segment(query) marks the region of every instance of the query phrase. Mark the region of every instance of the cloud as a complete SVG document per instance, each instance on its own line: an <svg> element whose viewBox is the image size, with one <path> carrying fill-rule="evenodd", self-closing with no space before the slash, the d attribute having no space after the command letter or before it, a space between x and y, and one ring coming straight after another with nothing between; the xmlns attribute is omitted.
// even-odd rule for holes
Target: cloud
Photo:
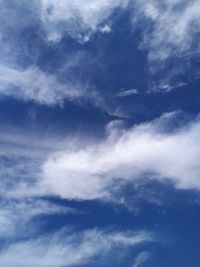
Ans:
<svg viewBox="0 0 200 267"><path fill-rule="evenodd" d="M165 113L159 118L150 122L136 125L131 128L127 128L123 126L122 122L114 121L107 126L107 137L99 140L86 140L80 136L74 138L70 135L65 139L52 139L47 136L42 143L39 137L31 137L32 143L29 144L30 137L24 137L23 140L16 136L16 140L19 144L13 143L13 152L9 144L7 148L1 145L2 154L0 158L1 175L1 195L8 198L21 199L28 197L47 196L58 196L66 199L85 200L99 199L104 200L113 200L114 194L121 189L120 184L131 184L136 185L145 179L148 181L154 179L163 182L169 181L178 189L191 189L200 190L200 184L199 176L200 166L199 162L200 150L198 144L198 138L200 131L200 124L199 117L183 126L175 126L178 119L179 113ZM7 135L8 141L12 141L14 137Z"/></svg>
<svg viewBox="0 0 200 267"><path fill-rule="evenodd" d="M102 33L110 33L112 30L108 24L104 25L104 26L99 28L99 31Z"/></svg>
<svg viewBox="0 0 200 267"><path fill-rule="evenodd" d="M1 124L0 141L0 197L8 197L10 194L15 195L16 198L21 191L26 191L26 187L28 187L30 192L32 187L30 184L34 185L34 181L37 181L40 171L40 167L42 163L46 160L47 155L51 153L64 146L65 142L64 138L60 136L52 136L50 133L48 134L37 133L36 127L34 133L24 127L23 128L5 125Z"/></svg>
<svg viewBox="0 0 200 267"><path fill-rule="evenodd" d="M200 133L200 124L199 119L192 123L180 128L169 130L176 113L166 114L156 120L135 126L128 130L114 124L109 125L109 134L107 139L91 145L91 144L79 150L78 147L70 150L64 150L51 155L42 167L43 171L41 175L43 178L41 186L46 189L48 193L56 194L64 198L75 199L91 199L100 198L104 199L112 195L113 185L116 181L123 181L129 183L137 183L137 181L144 178L149 179L156 179L162 182L169 180L174 184L176 188L189 189L200 189L200 181L199 177L200 167L199 161L200 151L198 144L198 137Z"/></svg>
<svg viewBox="0 0 200 267"><path fill-rule="evenodd" d="M105 32L109 32L110 28L104 24L103 28L101 25L108 19L115 9L120 8L124 8L128 5L128 0L88 0L84 1L84 3L80 0L76 0L72 2L65 0L58 1L54 0L41 0L41 17L43 26L47 33L47 37L49 41L56 42L61 40L62 36L66 33L78 41L82 43L87 42L92 34L99 30L104 33Z"/></svg>
<svg viewBox="0 0 200 267"><path fill-rule="evenodd" d="M41 104L54 105L59 103L61 104L65 99L72 100L76 99L77 100L85 96L85 89L83 85L78 84L64 84L58 81L58 79L55 75L47 73L42 72L38 67L29 67L25 69L12 68L0 65L0 94L14 97L28 101L33 101L37 102Z"/></svg>
<svg viewBox="0 0 200 267"><path fill-rule="evenodd" d="M45 45L51 47L61 40L63 36L67 35L82 43L87 42L95 32L109 33L113 27L112 22L110 18L116 9L121 9L122 13L127 7L132 7L132 13L133 29L141 26L142 36L142 42L139 46L148 51L149 64L149 68L152 72L160 70L168 64L170 59L181 58L187 61L199 53L198 37L197 38L200 21L198 16L199 4L198 0L189 1L179 0L166 0L162 3L156 0L146 1L139 1L119 0L88 0L83 2L79 0L71 1L63 0L59 1L53 0L35 0L30 2L24 1L17 2L11 1L7 2L1 1L0 6L2 13L0 21L0 41L1 49L0 54L1 58L0 73L0 94L11 96L28 101L34 101L43 104L53 105L59 103L63 103L66 99L75 101L86 98L92 99L98 105L106 109L102 99L100 89L98 95L87 83L87 78L84 78L84 83L79 80L80 76L82 76L85 62L89 62L87 56L83 59L75 59L75 63L72 62L76 55L65 50L67 56L62 59L62 69L67 64L74 64L79 67L81 75L77 75L77 69L73 72L71 67L67 67L63 72L61 77L70 77L64 82L59 79L58 70L49 73L36 65L40 60ZM170 68L170 73L166 72L163 79L157 84L150 85L152 90L170 90L179 84L169 82L170 79L184 72L189 64L176 64L176 68ZM135 91L128 90L125 92L119 92L118 96L124 96ZM159 64L160 61L165 62L165 64ZM35 45L30 45L33 41Z"/></svg>
<svg viewBox="0 0 200 267"><path fill-rule="evenodd" d="M198 11L200 7L200 4L198 0L194 0L189 2L182 0L166 0L162 2L162 3L156 0L149 1L136 1L136 18L137 20L137 15L150 20L153 26L148 30L148 26L146 29L146 33L143 40L143 44L149 51L149 60L165 60L171 56L180 56L184 54L192 53L199 52L199 46L196 47L196 50L192 49L195 38L199 31L200 20Z"/></svg>
<svg viewBox="0 0 200 267"><path fill-rule="evenodd" d="M77 214L78 212L77 210L72 208L55 204L47 200L29 198L17 200L18 199L6 199L0 201L0 239L4 238L7 240L11 240L14 238L24 238L31 235L36 233L39 229L39 227L33 228L31 221L35 218L41 215L52 215L61 214L59 215L68 214Z"/></svg>
<svg viewBox="0 0 200 267"><path fill-rule="evenodd" d="M133 265L131 266L134 267L138 267L143 266L144 263L150 258L150 254L147 252L141 252L136 258Z"/></svg>
<svg viewBox="0 0 200 267"><path fill-rule="evenodd" d="M18 2L12 1L7 2L1 1L0 6L2 13L0 20L0 49L0 95L14 97L26 101L33 101L41 104L52 105L61 104L66 100L78 102L87 99L100 106L101 101L97 92L95 92L94 87L90 86L87 78L80 78L84 76L82 70L87 60L87 65L90 60L90 54L83 51L77 51L65 49L63 52L62 57L55 61L55 55L61 54L61 51L54 50L53 45L48 43L47 38L49 32L46 28L50 23L45 24L45 20L43 17L43 4L48 6L40 0L35 0L31 2L23 1ZM50 49L53 54L49 55L58 66L54 67L54 63L49 63L48 57L48 69L43 55ZM105 25L100 29L108 30ZM54 5L59 5L57 1L54 1ZM67 0L65 5L70 5Z"/></svg>
<svg viewBox="0 0 200 267"><path fill-rule="evenodd" d="M3 249L0 254L0 262L3 267L28 267L32 266L43 267L48 267L71 266L90 263L99 257L99 256L104 257L113 250L118 249L123 250L128 247L132 247L147 242L152 242L153 240L151 234L144 232L111 232L96 230L89 230L77 233L65 229L65 230L56 233L25 241L14 243Z"/></svg>
<svg viewBox="0 0 200 267"><path fill-rule="evenodd" d="M110 27L107 23L113 13L117 9L123 9L128 6L129 0L87 0L83 1L79 0L70 1L66 0L34 0L30 2L24 1L16 2L12 0L8 2L1 1L0 6L2 11L2 15L0 19L1 24L0 27L1 29L0 42L15 43L17 40L20 44L20 35L28 29L29 31L37 29L37 35L39 36L48 43L57 43L62 40L63 36L67 35L74 39L80 43L84 43L90 40L91 36L96 32L106 33L110 33ZM13 51L2 46L5 52ZM19 51L20 47L16 47L15 53ZM9 38L12 33L13 39ZM24 42L21 47L24 49ZM25 34L23 37L26 38Z"/></svg>
<svg viewBox="0 0 200 267"><path fill-rule="evenodd" d="M131 95L138 94L138 90L136 89L131 89L127 90L121 89L117 94L116 96L119 97L125 97Z"/></svg>
<svg viewBox="0 0 200 267"><path fill-rule="evenodd" d="M187 1L183 0L166 0L162 1L152 0L148 1L144 0L142 1L138 0L133 2L133 10L132 17L133 29L138 28L139 27L142 33L141 42L139 47L147 52L148 56L149 68L150 73L153 77L150 85L149 86L150 91L158 91L163 90L168 91L179 86L179 83L183 83L183 79L181 75L187 73L184 78L187 83L187 76L195 78L199 76L198 70L192 68L192 62L200 55L199 36L200 19L199 14L200 4L198 0Z"/></svg>

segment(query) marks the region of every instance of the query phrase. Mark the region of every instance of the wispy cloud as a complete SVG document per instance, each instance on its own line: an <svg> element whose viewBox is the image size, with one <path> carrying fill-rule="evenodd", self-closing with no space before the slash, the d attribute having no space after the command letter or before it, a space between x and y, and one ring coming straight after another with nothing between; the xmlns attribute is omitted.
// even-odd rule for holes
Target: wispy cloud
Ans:
<svg viewBox="0 0 200 267"><path fill-rule="evenodd" d="M12 96L21 99L25 100L38 102L38 103L51 105L60 104L66 99L79 99L85 95L85 89L83 85L77 84L64 84L58 81L57 77L51 74L46 73L42 72L39 68L35 67L30 67L26 69L17 69L11 68L4 66L0 66L0 93L8 96Z"/></svg>
<svg viewBox="0 0 200 267"><path fill-rule="evenodd" d="M89 230L81 232L70 232L70 230L65 229L52 235L42 236L36 239L14 243L0 252L0 263L5 267L28 267L36 265L39 267L49 266L47 267L71 266L90 263L96 259L101 255L101 257L109 256L108 253L116 249L124 250L128 247L132 247L147 242L153 241L152 237L149 233L141 232L111 232L96 230Z"/></svg>
<svg viewBox="0 0 200 267"><path fill-rule="evenodd" d="M117 97L124 97L136 94L138 94L138 90L136 89L130 89L126 90L122 89L117 93Z"/></svg>
<svg viewBox="0 0 200 267"><path fill-rule="evenodd" d="M79 213L77 210L69 207L59 205L49 201L35 198L29 198L17 200L18 199L6 199L0 201L0 239L4 238L11 241L12 239L29 237L35 234L39 229L39 225L37 228L33 228L32 219L33 219L41 215L53 215L60 214L58 215L71 214L75 214Z"/></svg>
<svg viewBox="0 0 200 267"><path fill-rule="evenodd" d="M38 102L42 104L52 105L61 103L67 99L75 101L86 98L92 99L97 105L102 106L103 102L91 86L87 86L87 80L84 85L77 75L73 75L68 68L63 72L70 77L62 83L58 76L56 70L53 74L43 70L37 65L37 60L41 52L40 47L41 42L47 42L46 45L54 45L61 40L64 35L70 36L80 43L87 42L95 31L103 33L109 33L113 24L108 21L115 10L119 9L123 10L128 7L132 8L132 16L133 28L141 27L142 41L139 45L148 52L149 63L149 69L155 71L159 70L168 63L170 58L182 58L188 62L195 55L199 54L198 36L200 21L198 11L200 7L198 0L194 0L189 2L182 0L166 0L161 3L157 0L145 1L138 1L120 0L84 1L76 0L72 2L65 0L58 1L54 0L35 0L30 3L20 2L15 3L12 1L6 4L4 1L0 3L0 7L2 11L0 30L1 28L0 43L1 49L0 54L1 58L0 73L0 94L11 96L25 100ZM151 89L155 90L155 88L170 91L174 86L169 80L180 73L184 72L188 64L179 64L179 66L170 70L156 85L150 85ZM35 32L35 45L33 50L29 47L30 40L28 36L22 33L27 31L31 33ZM120 97L136 93L134 89L117 93ZM74 54L67 59L63 59L63 65L69 63L69 58L75 58ZM25 67L23 63L26 61L30 63ZM81 65L81 60L75 63ZM160 65L161 60L164 64ZM23 36L24 40L19 37Z"/></svg>
<svg viewBox="0 0 200 267"><path fill-rule="evenodd" d="M61 40L63 34L67 33L78 41L82 43L87 42L92 34L97 31L105 33L110 31L110 28L107 27L105 22L116 8L123 8L127 6L129 0L115 0L117 1L109 0L103 0L99 1L95 0L87 0L83 2L79 0L76 0L72 2L65 0L60 1L52 0L41 0L41 15L43 26L47 33L47 37L49 41L57 42ZM103 22L106 25L102 26Z"/></svg>
<svg viewBox="0 0 200 267"><path fill-rule="evenodd" d="M152 90L168 90L178 86L180 74L184 74L191 67L190 63L200 54L199 37L199 33L200 19L199 14L200 4L198 0L189 1L181 0L169 0L159 1L155 0L145 1L147 0L134 2L133 15L132 22L133 20L133 29L141 26L141 30L143 33L140 48L148 52L149 70L151 74L155 75L162 72L159 81L155 82L154 88L149 88ZM189 75L199 75L197 70L193 70L194 73Z"/></svg>
<svg viewBox="0 0 200 267"><path fill-rule="evenodd" d="M199 11L200 5L198 0L190 1L190 2L182 0L166 0L162 2L162 3L156 0L147 1L136 1L136 12L138 12L134 18L134 23L137 18L137 15L150 20L153 24L153 28L151 30L146 27L146 33L143 40L143 44L149 51L149 60L165 60L172 56L180 56L185 53L185 56L188 52L190 55L195 36L199 32L198 25L200 24ZM197 46L196 50L192 50L192 53L199 52L199 46Z"/></svg>
<svg viewBox="0 0 200 267"><path fill-rule="evenodd" d="M161 182L169 180L174 184L176 188L193 189L198 189L200 186L198 175L200 170L199 159L198 137L200 132L200 125L198 117L193 123L188 123L185 127L180 127L170 130L171 126L176 117L176 113L168 113L153 121L135 126L129 129L124 128L120 123L112 123L108 125L108 135L106 139L93 142L91 141L82 140L81 136L75 138L69 137L59 143L58 139L51 148L46 147L35 148L29 145L24 151L29 150L28 154L23 155L23 151L16 150L14 154L6 150L2 156L1 165L1 195L18 198L33 196L56 195L68 199L112 199L113 185L120 181L127 183L136 183L145 177L145 179L156 179ZM50 139L45 139L47 143ZM5 178L9 176L9 181Z"/></svg>
<svg viewBox="0 0 200 267"><path fill-rule="evenodd" d="M133 267L139 267L143 266L143 263L144 265L146 261L150 258L150 254L149 253L144 251L145 252L141 252L136 258L132 266Z"/></svg>

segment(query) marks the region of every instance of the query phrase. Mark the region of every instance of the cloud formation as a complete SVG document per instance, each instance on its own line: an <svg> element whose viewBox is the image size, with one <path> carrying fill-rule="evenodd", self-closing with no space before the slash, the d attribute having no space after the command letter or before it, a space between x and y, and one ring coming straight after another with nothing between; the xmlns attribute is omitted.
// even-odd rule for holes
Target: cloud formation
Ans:
<svg viewBox="0 0 200 267"><path fill-rule="evenodd" d="M61 151L50 156L43 166L43 186L47 186L49 191L65 198L73 199L92 199L109 197L112 191L113 184L116 179L124 181L128 183L135 183L139 180L144 178L149 179L156 179L160 181L170 180L177 188L192 189L200 189L200 180L199 178L200 166L199 162L200 150L198 146L198 137L200 133L200 124L199 119L192 123L172 131L168 129L171 120L176 114L171 114L166 114L157 120L139 125L127 130L117 127L113 124L109 125L109 134L106 140L86 147L81 149Z"/></svg>

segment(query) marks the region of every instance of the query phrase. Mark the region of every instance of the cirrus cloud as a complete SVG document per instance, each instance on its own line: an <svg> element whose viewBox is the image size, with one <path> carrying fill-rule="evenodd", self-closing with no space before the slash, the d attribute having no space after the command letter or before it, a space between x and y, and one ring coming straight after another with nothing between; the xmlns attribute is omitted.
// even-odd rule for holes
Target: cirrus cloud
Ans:
<svg viewBox="0 0 200 267"><path fill-rule="evenodd" d="M39 267L46 267L75 266L84 264L88 264L95 261L97 259L104 257L115 250L124 250L129 247L133 247L144 243L153 241L152 235L146 232L112 232L97 230L86 230L82 232L71 232L68 228L54 234L51 234L34 239L13 243L0 252L0 263L5 267L28 267L37 265Z"/></svg>

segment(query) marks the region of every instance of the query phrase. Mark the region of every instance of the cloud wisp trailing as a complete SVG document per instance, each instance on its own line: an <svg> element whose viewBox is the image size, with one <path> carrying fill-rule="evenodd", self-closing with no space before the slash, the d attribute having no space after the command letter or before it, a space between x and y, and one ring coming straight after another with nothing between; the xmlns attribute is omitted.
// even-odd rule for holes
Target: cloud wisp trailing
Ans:
<svg viewBox="0 0 200 267"><path fill-rule="evenodd" d="M42 104L50 105L61 104L65 100L78 100L86 95L86 88L78 83L76 84L65 84L58 81L56 75L46 73L42 72L39 68L35 67L30 67L26 69L15 69L4 66L0 66L0 93L7 96L10 96L27 101L33 101Z"/></svg>
<svg viewBox="0 0 200 267"><path fill-rule="evenodd" d="M0 263L6 267L14 267L19 266L24 267L28 267L36 265L39 267L47 267L74 266L91 263L98 259L109 255L114 250L124 250L129 247L133 247L144 243L153 241L151 234L144 232L111 232L96 230L88 230L81 232L74 232L69 229L64 229L61 231L50 235L42 236L38 238L14 243L9 246L0 253Z"/></svg>
<svg viewBox="0 0 200 267"><path fill-rule="evenodd" d="M12 241L12 239L20 238L25 238L33 236L39 231L39 227L34 228L33 225L32 220L40 216L49 215L57 215L76 214L80 212L72 208L55 204L52 202L45 200L34 198L15 200L17 199L11 199L7 199L1 201L0 204L1 211L0 212L0 239L4 239L8 241Z"/></svg>

